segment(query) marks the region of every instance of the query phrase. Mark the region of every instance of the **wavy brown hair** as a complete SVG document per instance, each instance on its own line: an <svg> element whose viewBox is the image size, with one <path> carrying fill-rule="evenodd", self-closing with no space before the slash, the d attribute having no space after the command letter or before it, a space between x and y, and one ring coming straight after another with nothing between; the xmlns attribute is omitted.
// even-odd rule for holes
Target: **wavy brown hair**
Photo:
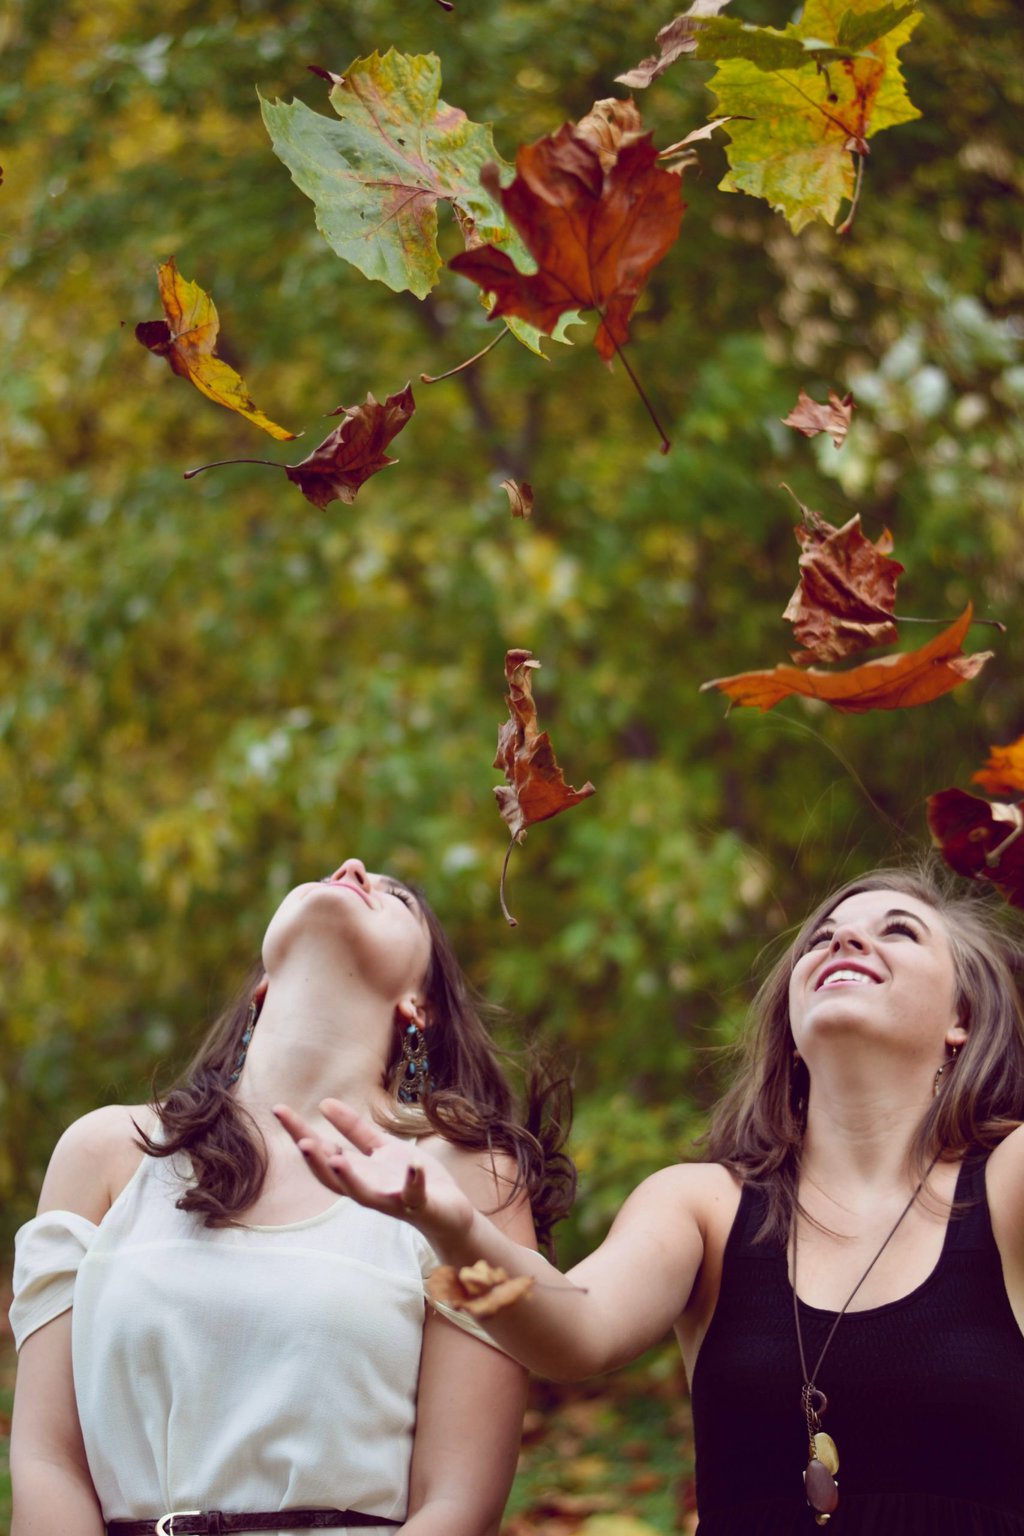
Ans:
<svg viewBox="0 0 1024 1536"><path fill-rule="evenodd" d="M1024 946L987 898L967 889L935 861L926 859L906 868L881 868L850 881L820 903L803 925L786 954L775 964L754 998L738 1075L713 1114L705 1140L710 1157L766 1191L769 1207L758 1237L784 1242L798 1203L797 1195L804 1130L803 1106L809 1085L806 1065L794 1061L788 1002L790 976L815 929L846 898L867 891L890 890L910 895L932 907L946 922L956 974L958 1014L969 1035L943 1085L922 1117L911 1146L912 1165L922 1178L934 1158L958 1159L972 1151L992 1148L1024 1119L1024 1014L1016 978L1024 966Z"/></svg>
<svg viewBox="0 0 1024 1536"><path fill-rule="evenodd" d="M428 1019L429 1088L419 1106L405 1106L396 1098L401 1072L401 1030L397 1025L384 1083L396 1097L385 1128L408 1135L433 1131L454 1145L510 1156L516 1168L504 1204L526 1192L540 1243L550 1252L552 1226L572 1209L577 1170L564 1149L571 1125L571 1084L534 1053L523 1062L523 1092L514 1094L503 1063L514 1063L511 1053L499 1051L483 1020L491 1011L471 990L437 916L419 891L409 886L421 907L431 939L431 956L424 984L424 1009ZM194 1180L176 1204L199 1215L207 1226L231 1225L257 1200L267 1174L267 1152L261 1133L236 1099L230 1079L239 1059L253 992L264 975L260 964L253 966L241 990L210 1028L192 1060L166 1094L154 1095L154 1109L162 1127L157 1138L138 1132L146 1153L161 1158L183 1150L190 1158Z"/></svg>

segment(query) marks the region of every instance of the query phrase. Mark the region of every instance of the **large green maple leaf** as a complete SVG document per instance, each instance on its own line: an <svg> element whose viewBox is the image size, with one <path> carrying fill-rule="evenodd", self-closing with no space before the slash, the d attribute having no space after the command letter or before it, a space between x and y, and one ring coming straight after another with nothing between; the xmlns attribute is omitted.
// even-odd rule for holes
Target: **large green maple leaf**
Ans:
<svg viewBox="0 0 1024 1536"><path fill-rule="evenodd" d="M311 110L301 102L271 102L260 97L261 110L275 152L288 168L294 181L315 205L317 226L333 250L368 277L423 299L437 283L442 266L437 244L439 202L449 202L467 245L490 242L525 260L527 255L499 205L480 182L481 168L493 161L510 176L513 170L496 152L490 126L471 122L462 111L441 100L441 69L436 55L407 55L391 49L354 61L343 76L331 75L330 101L338 121ZM524 344L540 353L538 330L518 320L509 326Z"/></svg>
<svg viewBox="0 0 1024 1536"><path fill-rule="evenodd" d="M796 231L818 216L834 225L843 200L853 198L856 179L855 154L867 154L867 139L880 130L920 116L908 97L896 55L923 15L905 5L877 4L875 0L807 0L800 22L783 30L747 27L718 17L701 28L695 56L721 61L709 85L718 97L718 113L733 116L727 153L730 169L720 186L760 197L782 212ZM786 64L798 48L807 55L807 63Z"/></svg>

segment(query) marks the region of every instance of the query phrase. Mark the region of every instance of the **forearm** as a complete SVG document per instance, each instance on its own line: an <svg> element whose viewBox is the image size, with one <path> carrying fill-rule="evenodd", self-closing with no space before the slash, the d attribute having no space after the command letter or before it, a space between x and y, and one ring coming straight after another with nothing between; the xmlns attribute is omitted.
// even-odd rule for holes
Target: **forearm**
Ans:
<svg viewBox="0 0 1024 1536"><path fill-rule="evenodd" d="M498 1536L501 1520L501 1511L492 1519L467 1511L464 1502L455 1499L439 1498L422 1507L401 1526L395 1536Z"/></svg>
<svg viewBox="0 0 1024 1536"><path fill-rule="evenodd" d="M11 1536L53 1536L53 1532L64 1532L78 1536L104 1536L105 1526L99 1503L89 1476L76 1468L39 1461L19 1465L16 1460L12 1465L13 1510Z"/></svg>
<svg viewBox="0 0 1024 1536"><path fill-rule="evenodd" d="M558 1270L533 1249L514 1242L481 1212L474 1211L471 1220L457 1230L427 1222L417 1223L443 1263L459 1268L483 1260L513 1276L527 1275L535 1282L524 1298L493 1316L477 1319L502 1350L536 1374L555 1380L576 1380L609 1370L615 1363L604 1344L609 1332L603 1327L598 1304L586 1287Z"/></svg>

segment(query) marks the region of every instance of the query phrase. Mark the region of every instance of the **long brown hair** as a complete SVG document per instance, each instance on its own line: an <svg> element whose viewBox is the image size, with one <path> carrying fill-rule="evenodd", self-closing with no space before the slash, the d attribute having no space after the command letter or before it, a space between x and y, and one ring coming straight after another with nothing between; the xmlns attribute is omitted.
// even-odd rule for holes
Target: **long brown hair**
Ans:
<svg viewBox="0 0 1024 1536"><path fill-rule="evenodd" d="M386 1128L408 1135L432 1130L457 1146L510 1155L517 1169L504 1203L526 1192L540 1243L550 1250L552 1226L572 1208L577 1172L564 1148L571 1124L571 1087L567 1080L534 1054L523 1063L524 1088L517 1097L502 1065L513 1056L498 1049L484 1024L485 1005L471 990L437 916L419 891L410 886L421 908L431 938L431 956L424 984L424 1007L428 1018L429 1088L419 1106L405 1106L396 1098L401 1069L401 1032L397 1026L384 1080L396 1097ZM263 976L262 965L253 966L242 988L210 1028L191 1062L166 1094L155 1097L153 1106L162 1126L159 1139L139 1133L145 1152L157 1157L187 1151L195 1179L176 1204L201 1216L207 1226L229 1225L254 1203L263 1187L268 1165L263 1136L233 1094L231 1079L239 1060L253 993Z"/></svg>
<svg viewBox="0 0 1024 1536"><path fill-rule="evenodd" d="M968 1028L967 1040L921 1120L911 1148L912 1165L922 1176L935 1157L960 1158L971 1150L992 1148L1024 1119L1024 1012L1014 974L1024 968L1024 948L984 896L965 888L936 861L925 859L907 868L879 868L847 883L817 906L786 953L771 969L754 1000L738 1073L713 1115L706 1139L709 1156L765 1190L769 1207L759 1237L784 1241L796 1208L808 1075L802 1062L795 1063L788 1004L790 976L815 928L845 899L861 892L894 890L926 902L946 921L955 969L959 1020Z"/></svg>

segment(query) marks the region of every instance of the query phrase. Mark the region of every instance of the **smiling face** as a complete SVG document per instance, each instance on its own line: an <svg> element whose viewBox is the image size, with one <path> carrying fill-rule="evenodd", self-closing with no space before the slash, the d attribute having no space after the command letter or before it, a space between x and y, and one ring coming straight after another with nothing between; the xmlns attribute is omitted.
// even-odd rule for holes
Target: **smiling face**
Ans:
<svg viewBox="0 0 1024 1536"><path fill-rule="evenodd" d="M846 1031L900 1045L908 1053L941 1063L949 1045L962 1044L967 1037L956 1012L957 981L947 925L941 915L926 902L899 890L866 890L847 896L810 932L792 969L789 991L790 1022L795 1045L808 1061L813 1059L818 1039Z"/></svg>
<svg viewBox="0 0 1024 1536"><path fill-rule="evenodd" d="M324 879L299 885L284 898L268 927L263 944L264 967L270 977L295 951L296 945L325 945L324 959L344 965L346 976L395 1005L403 1001L420 1000L422 984L431 962L431 940L426 918L414 894L389 875L368 872L360 860L351 857Z"/></svg>

